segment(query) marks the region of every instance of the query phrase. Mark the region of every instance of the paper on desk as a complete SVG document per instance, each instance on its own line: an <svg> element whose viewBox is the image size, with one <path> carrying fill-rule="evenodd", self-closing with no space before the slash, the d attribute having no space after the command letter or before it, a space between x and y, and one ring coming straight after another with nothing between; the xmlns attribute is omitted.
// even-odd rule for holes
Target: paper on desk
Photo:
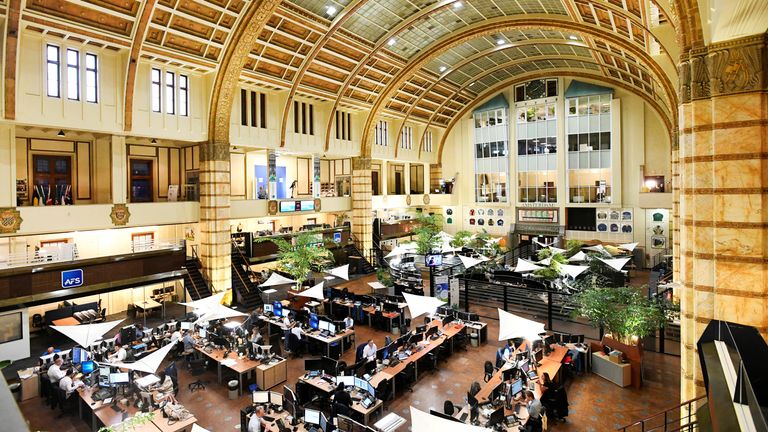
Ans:
<svg viewBox="0 0 768 432"><path fill-rule="evenodd" d="M231 359L226 359L221 361L221 364L224 366L231 366L235 364L236 364L237 361L234 359L229 358Z"/></svg>

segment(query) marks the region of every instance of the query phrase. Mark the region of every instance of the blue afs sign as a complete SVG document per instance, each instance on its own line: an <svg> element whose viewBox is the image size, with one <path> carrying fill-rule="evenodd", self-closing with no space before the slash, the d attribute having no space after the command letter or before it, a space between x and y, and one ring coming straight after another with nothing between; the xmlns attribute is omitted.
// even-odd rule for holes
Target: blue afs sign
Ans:
<svg viewBox="0 0 768 432"><path fill-rule="evenodd" d="M72 288L82 286L84 282L83 273L82 269L72 269L74 270L61 271L61 284L62 288Z"/></svg>

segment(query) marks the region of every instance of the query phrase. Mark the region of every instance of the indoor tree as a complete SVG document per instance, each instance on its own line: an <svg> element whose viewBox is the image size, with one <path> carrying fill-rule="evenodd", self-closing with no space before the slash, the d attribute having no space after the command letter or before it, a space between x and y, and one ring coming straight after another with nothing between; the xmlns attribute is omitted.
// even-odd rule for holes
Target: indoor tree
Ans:
<svg viewBox="0 0 768 432"><path fill-rule="evenodd" d="M416 237L415 241L417 246L416 253L420 255L424 255L428 254L434 250L440 248L442 244L441 239L438 235L442 228L442 216L434 214L426 215L422 212L418 212L416 217L417 225L413 232Z"/></svg>
<svg viewBox="0 0 768 432"><path fill-rule="evenodd" d="M451 247L458 248L462 248L468 246L472 239L472 233L466 230L460 230L455 233L452 240L449 243Z"/></svg>
<svg viewBox="0 0 768 432"><path fill-rule="evenodd" d="M255 242L271 241L277 245L278 249L278 269L288 274L296 281L298 290L302 289L303 284L307 279L312 270L321 270L326 268L334 262L332 253L322 245L322 239L317 238L322 235L319 231L313 230L301 232L291 238L287 239L279 237L263 238L255 238Z"/></svg>

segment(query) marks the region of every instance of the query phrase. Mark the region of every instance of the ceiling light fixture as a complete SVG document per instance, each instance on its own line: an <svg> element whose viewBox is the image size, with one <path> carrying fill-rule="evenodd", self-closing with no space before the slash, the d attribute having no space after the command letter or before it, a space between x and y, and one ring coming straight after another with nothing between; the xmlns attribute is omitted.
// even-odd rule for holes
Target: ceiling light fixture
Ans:
<svg viewBox="0 0 768 432"><path fill-rule="evenodd" d="M63 130L60 130L57 134L58 137L65 137L65 134Z"/></svg>
<svg viewBox="0 0 768 432"><path fill-rule="evenodd" d="M569 38L571 40L577 40L578 38L578 37L574 35L570 35Z"/></svg>
<svg viewBox="0 0 768 432"><path fill-rule="evenodd" d="M387 43L388 46L391 46L395 45L396 41L394 38L392 38L388 40Z"/></svg>
<svg viewBox="0 0 768 432"><path fill-rule="evenodd" d="M460 1L456 1L458 2L454 3L454 7L455 9L459 9L463 7L463 3Z"/></svg>
<svg viewBox="0 0 768 432"><path fill-rule="evenodd" d="M471 87L475 85L475 82L473 82L468 85Z"/></svg>
<svg viewBox="0 0 768 432"><path fill-rule="evenodd" d="M440 66L439 70L441 73L446 71L447 69L447 67L445 66Z"/></svg>
<svg viewBox="0 0 768 432"><path fill-rule="evenodd" d="M506 41L505 40L500 38L496 41L497 45L502 45L506 43Z"/></svg>
<svg viewBox="0 0 768 432"><path fill-rule="evenodd" d="M331 5L329 6L327 6L326 11L327 15L330 17L334 16L336 14L337 10L335 6Z"/></svg>

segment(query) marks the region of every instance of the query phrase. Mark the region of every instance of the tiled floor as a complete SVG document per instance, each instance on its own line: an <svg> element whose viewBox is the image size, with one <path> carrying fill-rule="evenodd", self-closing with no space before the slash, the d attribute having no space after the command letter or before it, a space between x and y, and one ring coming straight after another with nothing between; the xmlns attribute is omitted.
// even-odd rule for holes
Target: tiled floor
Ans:
<svg viewBox="0 0 768 432"><path fill-rule="evenodd" d="M679 358L648 352L645 357L644 382L642 389L620 388L596 375L586 374L567 383L566 387L570 404L570 414L566 423L551 425L550 431L609 431L656 413L679 403ZM445 362L441 362L439 371L425 373L413 386L413 393L398 394L395 400L387 403L385 408L409 419L409 405L427 411L431 408L441 409L446 398L460 404L472 381L482 379L484 360L493 360L497 344L498 324L497 320L488 320L489 343L477 348L469 347L466 352L457 352ZM215 371L208 372L203 378L208 384L206 390L191 394L185 385L193 379L180 367L180 388L179 399L199 420L200 425L212 431L235 430L239 428L239 410L250 402L246 395L237 400L229 400L225 386L217 385ZM33 430L64 432L89 430L88 426L75 417L59 418L37 398L21 403L22 410ZM380 347L386 333L363 326L357 326L357 343L372 337ZM287 384L294 387L298 377L304 373L302 359L290 359ZM365 278L347 284L351 291L361 292L369 290L365 283L371 279ZM342 358L350 365L355 358L351 349Z"/></svg>

